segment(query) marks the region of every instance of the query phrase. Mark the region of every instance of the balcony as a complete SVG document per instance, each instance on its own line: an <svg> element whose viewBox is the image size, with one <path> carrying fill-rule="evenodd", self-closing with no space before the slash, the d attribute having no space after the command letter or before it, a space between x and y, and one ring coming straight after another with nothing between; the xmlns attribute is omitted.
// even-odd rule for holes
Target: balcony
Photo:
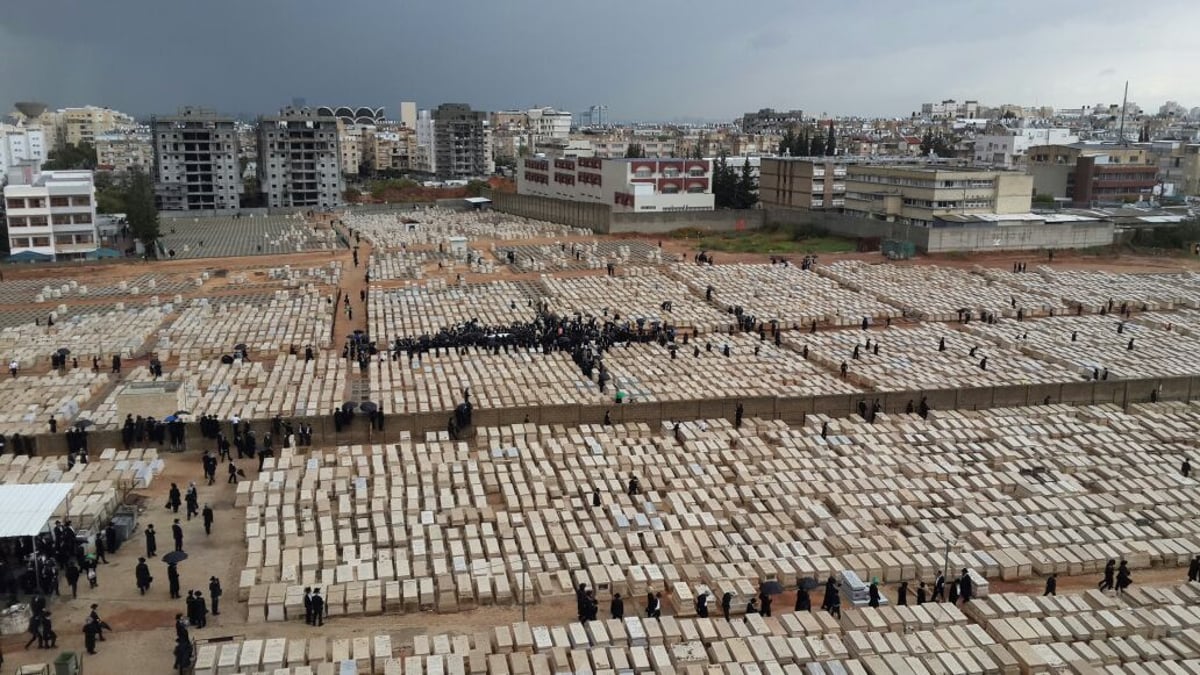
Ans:
<svg viewBox="0 0 1200 675"><path fill-rule="evenodd" d="M814 169L812 176L814 178L821 178L825 177L826 173L825 169L821 168L822 169Z"/></svg>

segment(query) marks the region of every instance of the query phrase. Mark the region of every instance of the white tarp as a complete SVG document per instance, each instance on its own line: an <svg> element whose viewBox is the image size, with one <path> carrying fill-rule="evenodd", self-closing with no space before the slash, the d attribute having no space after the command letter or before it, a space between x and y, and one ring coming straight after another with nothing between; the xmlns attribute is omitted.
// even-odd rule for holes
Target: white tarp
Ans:
<svg viewBox="0 0 1200 675"><path fill-rule="evenodd" d="M42 531L74 486L73 482L36 484L0 485L0 538L37 535Z"/></svg>

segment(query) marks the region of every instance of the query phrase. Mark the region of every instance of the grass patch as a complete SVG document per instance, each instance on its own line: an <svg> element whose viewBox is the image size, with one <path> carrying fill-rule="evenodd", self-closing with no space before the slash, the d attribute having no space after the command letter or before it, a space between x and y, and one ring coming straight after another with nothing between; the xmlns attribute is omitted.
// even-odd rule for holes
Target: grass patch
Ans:
<svg viewBox="0 0 1200 675"><path fill-rule="evenodd" d="M754 231L750 232L713 234L707 233L700 237L696 248L712 251L738 253L774 254L821 254L854 252L858 248L854 240L830 236L815 236L798 239L794 239L791 233L784 231Z"/></svg>

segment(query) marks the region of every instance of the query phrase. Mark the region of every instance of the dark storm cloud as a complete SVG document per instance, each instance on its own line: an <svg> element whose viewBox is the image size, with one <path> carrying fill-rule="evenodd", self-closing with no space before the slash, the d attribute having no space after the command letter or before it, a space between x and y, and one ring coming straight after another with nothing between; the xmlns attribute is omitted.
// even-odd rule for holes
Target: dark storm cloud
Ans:
<svg viewBox="0 0 1200 675"><path fill-rule="evenodd" d="M1006 102L1076 105L1114 98L1113 79L1131 79L1131 96L1144 105L1170 97L1200 105L1198 86L1182 69L1160 68L1155 64L1196 62L1200 48L1186 31L1187 21L1160 22L1139 15L1117 0L1094 0L1082 14L1072 2L1011 0L1006 2L916 0L903 4L850 0L835 3L771 0L732 3L713 0L619 0L547 3L528 0L154 0L42 0L7 3L0 11L0 110L17 100L37 99L56 107L87 104L106 105L137 114L168 112L183 104L202 104L233 113L264 113L303 96L311 104L383 105L392 113L400 100L416 100L422 108L456 100L487 109L545 104L576 111L604 103L614 119L693 117L730 118L744 110L767 106L843 113L904 115L923 101L951 97ZM1120 44L1121 63L1101 72L1095 60L1097 45ZM1157 15L1179 16L1200 14L1192 0L1164 0Z"/></svg>

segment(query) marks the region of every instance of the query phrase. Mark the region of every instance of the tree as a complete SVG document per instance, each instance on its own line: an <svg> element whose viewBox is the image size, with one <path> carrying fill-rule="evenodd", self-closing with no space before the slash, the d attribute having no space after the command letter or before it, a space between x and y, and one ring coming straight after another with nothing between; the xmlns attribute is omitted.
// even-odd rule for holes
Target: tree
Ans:
<svg viewBox="0 0 1200 675"><path fill-rule="evenodd" d="M830 120L824 151L824 156L832 156L836 155L836 133L833 120Z"/></svg>
<svg viewBox="0 0 1200 675"><path fill-rule="evenodd" d="M625 158L644 158L645 156L644 150L642 145L637 143L629 143L625 153Z"/></svg>
<svg viewBox="0 0 1200 675"><path fill-rule="evenodd" d="M360 190L354 187L347 187L343 193L343 201L347 203L357 203L360 198L361 198L362 194Z"/></svg>
<svg viewBox="0 0 1200 675"><path fill-rule="evenodd" d="M789 126L783 135L779 144L778 154L781 155L788 154L792 154L792 149L796 142L796 137L793 126Z"/></svg>
<svg viewBox="0 0 1200 675"><path fill-rule="evenodd" d="M823 156L825 149L825 140L819 128L817 129L813 135L810 144L809 155L815 157Z"/></svg>
<svg viewBox="0 0 1200 675"><path fill-rule="evenodd" d="M746 158L742 167L741 174L736 183L735 200L735 204L734 208L745 209L753 208L758 201L757 189L758 189L757 181L753 175L751 166L748 158Z"/></svg>
<svg viewBox="0 0 1200 675"><path fill-rule="evenodd" d="M82 143L78 145L67 145L50 151L46 160L42 165L43 170L95 170L97 163L97 157L94 145L86 143Z"/></svg>
<svg viewBox="0 0 1200 675"><path fill-rule="evenodd" d="M931 154L937 157L946 158L954 156L954 142L943 135L940 132L935 134L932 130L927 130L920 143L921 154L927 156Z"/></svg>
<svg viewBox="0 0 1200 675"><path fill-rule="evenodd" d="M469 197L477 197L484 196L489 191L490 187L486 181L478 180L470 180L466 187L466 192Z"/></svg>
<svg viewBox="0 0 1200 675"><path fill-rule="evenodd" d="M726 153L723 149L716 161L713 171L712 185L714 196L715 208L735 208L734 204L736 188L736 178L728 165Z"/></svg>
<svg viewBox="0 0 1200 675"><path fill-rule="evenodd" d="M803 133L797 136L794 143L792 151L793 156L801 157L808 156L810 148L810 139L809 130L806 128Z"/></svg>
<svg viewBox="0 0 1200 675"><path fill-rule="evenodd" d="M703 142L698 140L694 147L692 158L697 159L703 159Z"/></svg>
<svg viewBox="0 0 1200 675"><path fill-rule="evenodd" d="M126 182L125 203L125 211L130 229L134 237L142 241L148 250L154 250L153 245L160 236L159 227L158 212L155 207L153 185L149 177L143 172L135 170L130 172Z"/></svg>

